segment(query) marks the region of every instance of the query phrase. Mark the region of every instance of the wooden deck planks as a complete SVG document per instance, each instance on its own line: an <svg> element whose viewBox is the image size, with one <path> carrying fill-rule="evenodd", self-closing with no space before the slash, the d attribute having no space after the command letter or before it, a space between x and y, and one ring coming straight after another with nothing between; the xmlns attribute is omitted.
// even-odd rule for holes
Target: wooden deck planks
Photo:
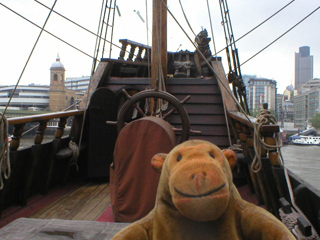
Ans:
<svg viewBox="0 0 320 240"><path fill-rule="evenodd" d="M111 204L110 198L110 194L108 194L105 198L101 199L101 200L89 213L83 220L97 220L100 216Z"/></svg>
<svg viewBox="0 0 320 240"><path fill-rule="evenodd" d="M89 183L85 185L57 200L30 216L31 218L48 219L54 219L77 220L96 220L105 210L110 204L109 187L109 183Z"/></svg>
<svg viewBox="0 0 320 240"><path fill-rule="evenodd" d="M110 193L109 184L107 185L101 185L101 187L105 187L99 193L84 206L83 207L77 214L73 216L71 220L95 220L100 216L102 212L104 212L109 205L110 207L111 202L110 201ZM100 214L98 213L98 216L94 216L96 215L94 212L100 212L96 209L100 209L101 213Z"/></svg>

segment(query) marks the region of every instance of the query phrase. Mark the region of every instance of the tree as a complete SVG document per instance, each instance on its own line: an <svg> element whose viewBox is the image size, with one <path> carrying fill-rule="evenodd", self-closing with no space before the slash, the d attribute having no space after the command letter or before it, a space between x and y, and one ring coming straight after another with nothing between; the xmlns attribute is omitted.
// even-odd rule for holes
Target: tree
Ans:
<svg viewBox="0 0 320 240"><path fill-rule="evenodd" d="M310 121L313 127L317 129L320 129L320 113L317 113Z"/></svg>

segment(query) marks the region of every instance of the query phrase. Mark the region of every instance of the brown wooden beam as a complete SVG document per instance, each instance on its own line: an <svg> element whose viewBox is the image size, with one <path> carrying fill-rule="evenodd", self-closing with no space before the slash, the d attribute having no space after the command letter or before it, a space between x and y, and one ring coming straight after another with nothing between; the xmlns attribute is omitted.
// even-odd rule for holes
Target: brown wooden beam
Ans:
<svg viewBox="0 0 320 240"><path fill-rule="evenodd" d="M167 10L163 3L166 5L168 0L153 0L153 28L152 32L153 36L152 43L152 52L151 59L152 57L151 78L151 87L156 89L156 85L158 78L159 80L160 70L162 73L166 83L167 71ZM161 63L161 69L159 67Z"/></svg>

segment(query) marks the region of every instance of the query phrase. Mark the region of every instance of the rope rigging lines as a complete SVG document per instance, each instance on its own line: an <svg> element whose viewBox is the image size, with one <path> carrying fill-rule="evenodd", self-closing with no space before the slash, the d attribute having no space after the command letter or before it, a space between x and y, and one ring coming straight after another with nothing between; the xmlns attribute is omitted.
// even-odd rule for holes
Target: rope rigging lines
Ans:
<svg viewBox="0 0 320 240"><path fill-rule="evenodd" d="M270 43L265 47L259 51L251 57L245 61L239 66L241 66L249 61L256 56L269 47L277 41L288 33L304 21L308 18L318 10L320 9L320 6L319 6L305 17L289 29L273 41Z"/></svg>
<svg viewBox="0 0 320 240"><path fill-rule="evenodd" d="M261 26L275 16L287 7L296 0L293 0L287 4L276 12L266 19L250 30L246 33L244 34L236 40L233 42L235 43L237 42L255 30ZM230 46L228 44L226 47L217 52L217 54L221 53L223 51L228 47ZM232 44L231 42L230 45Z"/></svg>
<svg viewBox="0 0 320 240"><path fill-rule="evenodd" d="M55 0L55 1L51 9L51 10L48 15L42 28L40 26L41 30L33 47L26 62L22 71L17 82L13 91L10 97L5 109L3 113L3 117L4 116L8 107L9 106L15 92L17 88L25 70L34 51L41 36L43 32L43 31L47 31L44 29L48 21L50 16L51 16L52 11L57 1L58 0ZM7 8L6 6L1 3L0 4ZM9 8L8 9L12 11L14 11ZM2 117L1 120L2 122Z"/></svg>

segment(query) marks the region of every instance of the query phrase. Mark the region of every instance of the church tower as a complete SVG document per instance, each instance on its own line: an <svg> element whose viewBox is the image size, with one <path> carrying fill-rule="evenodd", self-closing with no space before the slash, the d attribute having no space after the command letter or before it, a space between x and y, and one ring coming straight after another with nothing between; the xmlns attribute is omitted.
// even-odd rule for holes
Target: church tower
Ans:
<svg viewBox="0 0 320 240"><path fill-rule="evenodd" d="M58 53L56 60L52 65L50 69L50 102L49 107L51 111L59 111L63 110L66 106L66 99L65 78L65 70L64 65L60 62L60 58Z"/></svg>

